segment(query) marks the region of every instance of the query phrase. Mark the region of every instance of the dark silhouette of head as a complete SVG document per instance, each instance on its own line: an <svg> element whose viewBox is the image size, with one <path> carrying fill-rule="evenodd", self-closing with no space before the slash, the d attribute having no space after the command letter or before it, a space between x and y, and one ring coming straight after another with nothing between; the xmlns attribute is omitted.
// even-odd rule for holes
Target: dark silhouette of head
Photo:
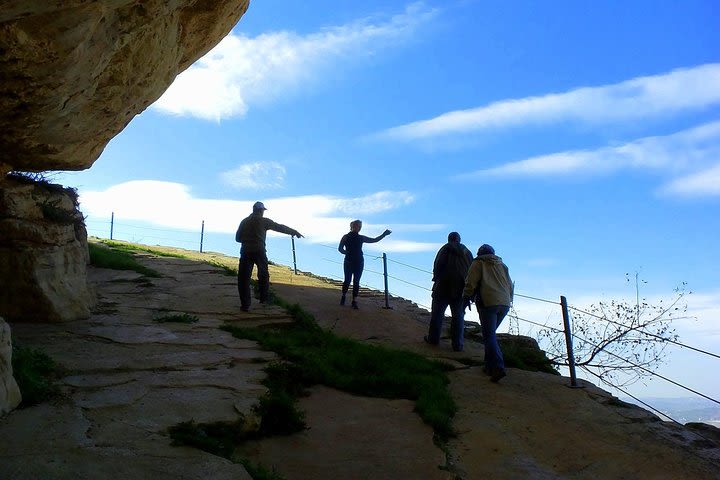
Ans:
<svg viewBox="0 0 720 480"><path fill-rule="evenodd" d="M266 209L266 208L263 203L264 202L257 201L253 206L253 213L259 213L263 214Z"/></svg>
<svg viewBox="0 0 720 480"><path fill-rule="evenodd" d="M461 241L461 237L459 233L457 232L450 232L448 235L448 242L455 242L460 243Z"/></svg>
<svg viewBox="0 0 720 480"><path fill-rule="evenodd" d="M478 250L477 255L480 255L495 254L495 251L493 247L488 244L483 244Z"/></svg>

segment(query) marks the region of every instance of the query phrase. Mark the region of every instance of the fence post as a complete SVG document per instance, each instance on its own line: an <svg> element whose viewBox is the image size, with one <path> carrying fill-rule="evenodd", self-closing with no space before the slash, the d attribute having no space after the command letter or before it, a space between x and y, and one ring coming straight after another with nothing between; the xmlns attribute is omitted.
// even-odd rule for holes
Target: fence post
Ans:
<svg viewBox="0 0 720 480"><path fill-rule="evenodd" d="M202 220L201 227L200 248L198 252L203 253L203 248L204 230L204 220Z"/></svg>
<svg viewBox="0 0 720 480"><path fill-rule="evenodd" d="M298 274L296 262L296 252L295 247L294 236L291 236L292 251L293 257L293 262L294 274L296 275Z"/></svg>
<svg viewBox="0 0 720 480"><path fill-rule="evenodd" d="M383 259L384 283L385 306L382 308L389 309L393 309L389 305L389 300L388 281L387 258L386 252L382 256Z"/></svg>
<svg viewBox="0 0 720 480"><path fill-rule="evenodd" d="M113 238L114 217L114 212L111 212L111 216L110 231L110 240L114 239Z"/></svg>
<svg viewBox="0 0 720 480"><path fill-rule="evenodd" d="M576 375L574 354L572 340L572 334L570 324L567 302L565 295L560 297L561 304L565 336L571 382L571 387L577 387L577 379Z"/></svg>

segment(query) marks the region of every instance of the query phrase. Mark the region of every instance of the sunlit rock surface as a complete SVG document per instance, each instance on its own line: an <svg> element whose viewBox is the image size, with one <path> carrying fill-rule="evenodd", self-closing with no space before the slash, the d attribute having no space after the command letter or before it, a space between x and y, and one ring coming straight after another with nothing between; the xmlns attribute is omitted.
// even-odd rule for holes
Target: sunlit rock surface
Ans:
<svg viewBox="0 0 720 480"><path fill-rule="evenodd" d="M110 139L122 130L134 116L142 111L162 94L178 74L215 45L230 31L248 7L248 0L207 1L191 0L109 0L99 1L77 0L54 1L42 0L11 0L0 3L0 175L8 171L81 170L91 166Z"/></svg>
<svg viewBox="0 0 720 480"><path fill-rule="evenodd" d="M5 179L0 190L0 278L2 285L0 292L0 313L8 319L39 322L67 320L88 317L94 302L94 296L88 286L86 270L89 259L86 231L82 214L78 211L76 192L56 185L29 182L22 179Z"/></svg>

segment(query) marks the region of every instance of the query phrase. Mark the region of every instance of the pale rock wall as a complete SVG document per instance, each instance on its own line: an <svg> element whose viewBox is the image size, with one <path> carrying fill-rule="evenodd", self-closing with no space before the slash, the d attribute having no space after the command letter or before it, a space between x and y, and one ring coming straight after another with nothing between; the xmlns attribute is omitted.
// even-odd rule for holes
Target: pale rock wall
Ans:
<svg viewBox="0 0 720 480"><path fill-rule="evenodd" d="M9 320L42 322L70 320L89 316L96 298L87 284L86 268L89 261L86 232L82 215L77 208L75 191L55 185L39 184L9 179L0 182L0 293L0 314Z"/></svg>
<svg viewBox="0 0 720 480"><path fill-rule="evenodd" d="M38 0L11 0L0 3L0 175L11 171L83 170L90 167L100 154L109 140L122 130L134 116L142 111L162 94L178 74L215 45L227 34L247 9L249 0L70 0L60 1Z"/></svg>
<svg viewBox="0 0 720 480"><path fill-rule="evenodd" d="M0 416L8 412L18 406L21 400L21 395L13 375L11 359L12 351L10 326L0 316Z"/></svg>

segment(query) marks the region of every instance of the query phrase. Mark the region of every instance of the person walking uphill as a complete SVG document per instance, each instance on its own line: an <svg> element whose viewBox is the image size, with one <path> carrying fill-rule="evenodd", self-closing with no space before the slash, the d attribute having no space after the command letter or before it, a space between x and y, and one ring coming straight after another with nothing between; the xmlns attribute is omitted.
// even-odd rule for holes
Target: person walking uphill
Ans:
<svg viewBox="0 0 720 480"><path fill-rule="evenodd" d="M257 265L257 272L259 288L259 303L267 302L269 289L269 278L268 261L266 251L266 236L268 229L300 238L304 238L297 230L275 222L264 217L265 205L258 201L253 206L253 213L241 221L234 239L241 244L238 272L238 288L241 304L241 310L248 312L251 302L250 282L253 266Z"/></svg>
<svg viewBox="0 0 720 480"><path fill-rule="evenodd" d="M342 288L342 293L340 305L345 305L346 300L346 296L351 280L353 284L352 297L352 309L359 309L356 300L359 292L360 282L364 267L364 258L362 250L363 243L376 243L392 233L391 230L386 229L382 234L374 238L372 238L359 234L363 223L359 220L355 220L350 223L350 232L344 235L341 240L338 247L338 251L345 255L344 264L344 280Z"/></svg>
<svg viewBox="0 0 720 480"><path fill-rule="evenodd" d="M433 280L431 316L428 334L424 338L425 342L434 345L439 343L445 312L449 305L451 312L451 339L453 351L459 352L463 350L464 342L464 322L463 291L468 271L473 259L472 253L461 242L461 238L458 232L451 232L448 236L448 241L437 253L433 267Z"/></svg>
<svg viewBox="0 0 720 480"><path fill-rule="evenodd" d="M463 292L464 301L468 301L474 296L476 305L480 318L485 347L485 370L490 375L493 382L497 382L506 375L503 356L497 340L496 331L512 305L514 286L510 277L508 268L499 256L495 255L495 251L491 245L483 244L479 249L470 267Z"/></svg>

